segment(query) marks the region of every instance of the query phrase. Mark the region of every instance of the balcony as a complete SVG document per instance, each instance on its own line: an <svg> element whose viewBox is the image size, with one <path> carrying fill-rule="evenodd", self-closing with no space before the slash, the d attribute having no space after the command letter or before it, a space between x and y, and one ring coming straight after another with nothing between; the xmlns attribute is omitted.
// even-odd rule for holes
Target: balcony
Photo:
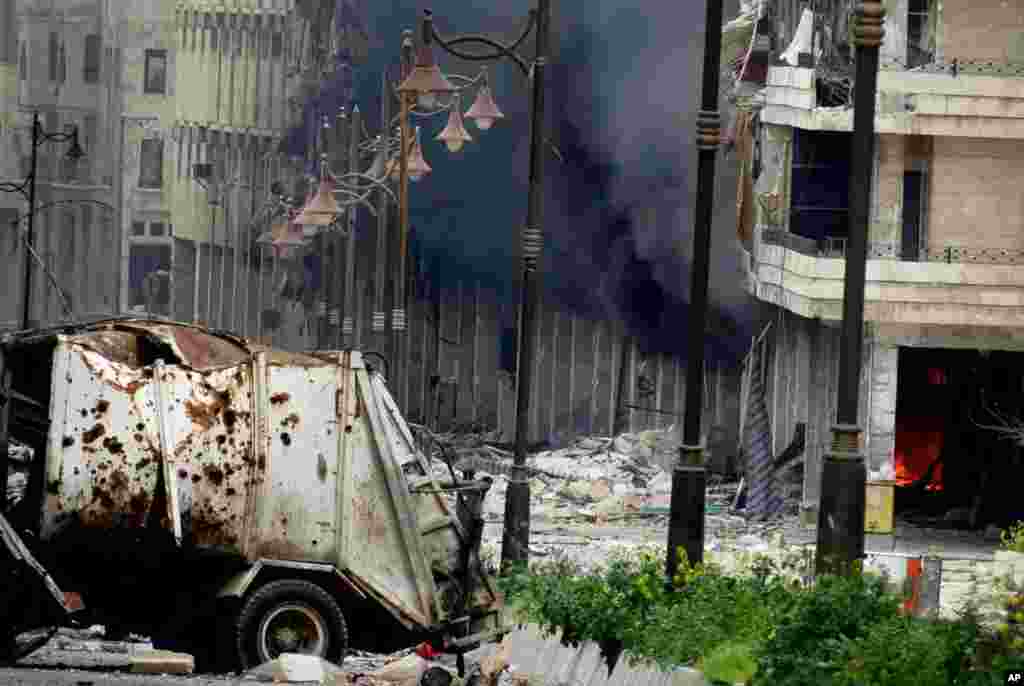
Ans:
<svg viewBox="0 0 1024 686"><path fill-rule="evenodd" d="M865 319L871 322L930 326L1001 327L1024 327L1024 251L971 249L948 245L928 245L911 259L901 259L895 246L870 244L866 272ZM759 299L776 304L804 317L839 321L841 317L845 263L844 257L845 243L840 239L825 241L810 240L782 230L759 227L750 259L748 290Z"/></svg>
<svg viewBox="0 0 1024 686"><path fill-rule="evenodd" d="M876 130L880 134L891 134L985 138L1024 138L1024 65L993 63L934 62L913 70L883 69L879 71ZM852 131L852 107L823 107L818 104L813 69L794 67L773 67L769 70L762 122L819 131Z"/></svg>

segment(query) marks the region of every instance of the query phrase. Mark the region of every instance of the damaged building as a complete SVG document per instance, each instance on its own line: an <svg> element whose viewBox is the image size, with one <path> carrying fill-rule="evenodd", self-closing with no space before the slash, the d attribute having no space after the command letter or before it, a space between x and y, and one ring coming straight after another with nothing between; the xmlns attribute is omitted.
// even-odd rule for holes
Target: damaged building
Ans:
<svg viewBox="0 0 1024 686"><path fill-rule="evenodd" d="M1024 5L991 0L894 0L884 3L887 11L878 82L875 153L866 275L865 340L860 390L863 437L870 491L895 504L895 519L923 525L973 528L1001 525L1024 516L1015 485L1020 483L1024 402L1024 204L1019 187L1024 157ZM752 497L773 473L757 466L786 460L803 462L802 511L807 525L816 522L823 454L829 449L835 413L845 249L849 228L849 195L855 59L849 31L854 2L846 0L752 2L726 29L723 62L734 70L736 115L729 143L731 161L739 164L738 231L747 258L748 291L763 304L767 326L748 356L743 388Z"/></svg>

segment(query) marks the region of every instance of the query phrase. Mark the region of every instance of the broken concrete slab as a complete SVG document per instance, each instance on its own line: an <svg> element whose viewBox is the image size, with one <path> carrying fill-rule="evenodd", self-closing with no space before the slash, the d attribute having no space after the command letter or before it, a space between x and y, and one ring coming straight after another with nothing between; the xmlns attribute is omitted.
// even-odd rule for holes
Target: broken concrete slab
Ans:
<svg viewBox="0 0 1024 686"><path fill-rule="evenodd" d="M145 650L130 656L130 669L131 673L148 674L191 674L195 668L195 661L193 656L189 654L158 650Z"/></svg>
<svg viewBox="0 0 1024 686"><path fill-rule="evenodd" d="M246 678L261 681L267 681L275 683L290 683L321 684L333 682L342 672L341 668L317 656L289 653L283 653L276 658L246 672Z"/></svg>

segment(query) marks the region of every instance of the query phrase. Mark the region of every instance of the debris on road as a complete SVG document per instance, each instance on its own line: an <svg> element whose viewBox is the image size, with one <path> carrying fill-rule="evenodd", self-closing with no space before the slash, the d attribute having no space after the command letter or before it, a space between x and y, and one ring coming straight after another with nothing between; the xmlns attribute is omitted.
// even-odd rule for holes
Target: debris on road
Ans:
<svg viewBox="0 0 1024 686"><path fill-rule="evenodd" d="M195 662L192 655L160 650L149 650L131 655L130 673L157 674L191 674L195 668Z"/></svg>
<svg viewBox="0 0 1024 686"><path fill-rule="evenodd" d="M342 672L341 668L319 657L308 655L288 653L283 653L276 658L246 672L245 677L253 680L278 683L331 684Z"/></svg>

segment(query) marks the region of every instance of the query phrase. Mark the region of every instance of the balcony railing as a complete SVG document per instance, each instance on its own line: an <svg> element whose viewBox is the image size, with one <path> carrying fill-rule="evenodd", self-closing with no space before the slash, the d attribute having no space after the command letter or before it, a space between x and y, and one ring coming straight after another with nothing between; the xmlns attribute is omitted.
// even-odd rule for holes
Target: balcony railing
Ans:
<svg viewBox="0 0 1024 686"><path fill-rule="evenodd" d="M1024 250L1016 249L979 248L950 245L945 246L931 245L916 252L916 257L912 259L906 258L902 247L893 243L870 242L868 246L868 259L893 259L914 262L922 262L990 264L1024 265ZM820 241L797 235L781 229L762 229L761 236L763 243L783 247L806 256L824 258L845 258L846 239L841 237L830 237Z"/></svg>

